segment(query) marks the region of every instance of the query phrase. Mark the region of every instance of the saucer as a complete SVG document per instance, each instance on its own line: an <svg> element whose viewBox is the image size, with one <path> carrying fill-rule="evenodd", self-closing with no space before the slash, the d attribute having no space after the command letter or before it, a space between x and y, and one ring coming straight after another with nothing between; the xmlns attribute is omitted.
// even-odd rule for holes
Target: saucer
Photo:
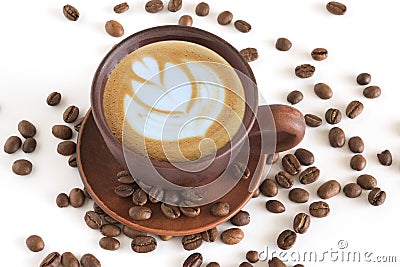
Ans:
<svg viewBox="0 0 400 267"><path fill-rule="evenodd" d="M136 221L130 218L128 211L133 205L130 198L121 198L115 195L114 188L119 185L115 174L123 169L113 157L111 153L108 149L95 123L91 110L89 110L85 117L81 127L78 139L77 151L79 172L82 180L88 192L92 198L103 210L106 213L124 225L139 231L153 234L171 236L180 236L198 233L205 231L225 222L242 209L252 196L250 188L254 191L256 187L259 183L263 175L267 155L251 154L247 166L251 174L249 178L245 179L240 179L233 189L217 201L229 202L230 207L230 211L228 215L221 217L215 217L210 214L210 208L212 203L201 207L201 212L197 217L191 218L182 216L176 219L167 219L160 209L160 204L149 203L145 206L152 208L152 217L148 220L140 221Z"/></svg>

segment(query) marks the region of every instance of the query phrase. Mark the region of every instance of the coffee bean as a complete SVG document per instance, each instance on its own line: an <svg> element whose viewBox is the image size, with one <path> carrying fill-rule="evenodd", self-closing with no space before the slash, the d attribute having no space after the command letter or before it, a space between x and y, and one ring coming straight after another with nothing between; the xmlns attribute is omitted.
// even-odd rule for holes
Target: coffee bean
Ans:
<svg viewBox="0 0 400 267"><path fill-rule="evenodd" d="M277 243L278 247L283 250L287 250L291 248L294 244L296 240L297 236L297 235L294 231L287 229L289 230L285 230L278 236Z"/></svg>
<svg viewBox="0 0 400 267"><path fill-rule="evenodd" d="M240 50L240 53L242 57L247 61L245 62L251 62L257 60L259 56L258 57L258 52L256 48L247 48Z"/></svg>
<svg viewBox="0 0 400 267"><path fill-rule="evenodd" d="M79 132L81 128L82 124L84 120L84 117L80 117L82 118L78 118L74 123L74 128L76 132Z"/></svg>
<svg viewBox="0 0 400 267"><path fill-rule="evenodd" d="M376 187L372 189L368 195L368 200L370 204L374 206L378 206L382 205L385 201L386 197L386 192L381 190L380 188Z"/></svg>
<svg viewBox="0 0 400 267"><path fill-rule="evenodd" d="M368 73L362 73L357 76L356 80L359 85L368 85L371 81L371 75Z"/></svg>
<svg viewBox="0 0 400 267"><path fill-rule="evenodd" d="M292 187L294 183L294 178L290 174L285 171L280 171L275 175L275 179L278 185L279 185L282 187L287 189Z"/></svg>
<svg viewBox="0 0 400 267"><path fill-rule="evenodd" d="M292 267L304 267L304 265L302 264L297 264Z"/></svg>
<svg viewBox="0 0 400 267"><path fill-rule="evenodd" d="M59 143L57 147L57 152L62 155L67 156L69 156L75 153L76 151L76 143L72 141L63 141Z"/></svg>
<svg viewBox="0 0 400 267"><path fill-rule="evenodd" d="M332 98L333 94L331 87L324 83L318 83L314 85L314 91L316 95L320 98L325 100L328 99Z"/></svg>
<svg viewBox="0 0 400 267"><path fill-rule="evenodd" d="M134 184L135 182L134 178L132 176L128 170L121 170L123 171L119 171L116 176L118 182L124 184Z"/></svg>
<svg viewBox="0 0 400 267"><path fill-rule="evenodd" d="M68 195L64 193L61 193L57 195L56 199L56 203L59 208L68 207L69 205L69 199Z"/></svg>
<svg viewBox="0 0 400 267"><path fill-rule="evenodd" d="M293 105L298 103L302 101L303 99L303 95L300 91L296 90L292 91L287 95L287 101L291 104Z"/></svg>
<svg viewBox="0 0 400 267"><path fill-rule="evenodd" d="M9 153L7 154L12 154L19 150L20 146L21 148L22 143L21 139L17 136L10 136L6 141L4 145L4 152Z"/></svg>
<svg viewBox="0 0 400 267"><path fill-rule="evenodd" d="M16 174L22 176L29 175L32 171L33 166L31 162L27 160L23 159L22 159L14 161L12 167L12 171Z"/></svg>
<svg viewBox="0 0 400 267"><path fill-rule="evenodd" d="M217 18L217 22L221 25L226 25L230 24L233 18L233 14L229 11L223 11L223 12L219 14Z"/></svg>
<svg viewBox="0 0 400 267"><path fill-rule="evenodd" d="M211 215L215 216L216 217L223 217L229 214L230 210L230 208L229 203L225 202L216 202L211 206L210 211Z"/></svg>
<svg viewBox="0 0 400 267"><path fill-rule="evenodd" d="M107 250L114 251L119 249L120 247L120 242L116 239L112 237L102 237L99 241L99 246L104 249Z"/></svg>
<svg viewBox="0 0 400 267"><path fill-rule="evenodd" d="M220 264L216 262L211 262L207 264L206 267L220 267Z"/></svg>
<svg viewBox="0 0 400 267"><path fill-rule="evenodd" d="M297 66L295 69L295 75L300 78L305 79L303 78L308 78L312 77L315 71L315 67L309 64L304 64Z"/></svg>
<svg viewBox="0 0 400 267"><path fill-rule="evenodd" d="M65 125L54 125L52 128L52 134L57 138L64 140L68 140L72 138L73 133L71 128Z"/></svg>
<svg viewBox="0 0 400 267"><path fill-rule="evenodd" d="M351 119L353 119L361 114L363 110L364 106L360 101L355 100L355 101L350 102L346 108L346 115Z"/></svg>
<svg viewBox="0 0 400 267"><path fill-rule="evenodd" d="M336 124L340 122L342 118L342 114L341 114L340 110L333 108L331 108L327 110L325 114L325 120L330 124Z"/></svg>
<svg viewBox="0 0 400 267"><path fill-rule="evenodd" d="M168 241L172 239L173 237L173 236L159 235L159 238L163 241Z"/></svg>
<svg viewBox="0 0 400 267"><path fill-rule="evenodd" d="M292 46L292 45L291 41L286 38L280 37L282 38L278 38L275 44L275 48L280 51L289 51Z"/></svg>
<svg viewBox="0 0 400 267"><path fill-rule="evenodd" d="M299 181L303 184L309 184L314 182L318 179L320 175L320 171L317 167L313 166L311 167L310 167L301 172L299 176Z"/></svg>
<svg viewBox="0 0 400 267"><path fill-rule="evenodd" d="M87 211L85 214L84 219L86 223L90 228L95 229L100 229L102 225L102 220L101 216L93 211Z"/></svg>
<svg viewBox="0 0 400 267"><path fill-rule="evenodd" d="M100 262L94 255L90 254L85 254L81 257L80 262L82 267L101 267L101 263Z"/></svg>
<svg viewBox="0 0 400 267"><path fill-rule="evenodd" d="M147 253L151 252L155 250L157 246L157 242L155 238L151 236L137 236L132 239L131 246L132 250L138 253Z"/></svg>
<svg viewBox="0 0 400 267"><path fill-rule="evenodd" d="M168 7L167 7L170 12L175 12L179 11L182 7L182 0L169 0Z"/></svg>
<svg viewBox="0 0 400 267"><path fill-rule="evenodd" d="M110 20L105 23L105 30L110 36L115 37L120 37L124 35L124 27L118 21L112 20Z"/></svg>
<svg viewBox="0 0 400 267"><path fill-rule="evenodd" d="M119 222L109 215L108 214L104 214L104 221L107 223L111 224L115 224L119 223Z"/></svg>
<svg viewBox="0 0 400 267"><path fill-rule="evenodd" d="M246 211L241 210L231 218L230 221L233 225L238 226L244 226L249 224L250 222L250 214Z"/></svg>
<svg viewBox="0 0 400 267"><path fill-rule="evenodd" d="M114 190L115 194L120 197L127 198L125 197L129 197L133 194L134 190L134 187L132 185L126 184L120 184L122 185L118 185Z"/></svg>
<svg viewBox="0 0 400 267"><path fill-rule="evenodd" d="M183 214L187 217L195 217L199 215L201 211L200 207L195 207L193 203L189 201L185 201L181 203L179 208Z"/></svg>
<svg viewBox="0 0 400 267"><path fill-rule="evenodd" d="M196 7L195 10L196 15L201 16L207 16L209 14L210 8L208 4L204 2L199 3Z"/></svg>
<svg viewBox="0 0 400 267"><path fill-rule="evenodd" d="M341 128L337 127L333 127L329 132L329 141L331 146L335 148L344 146L346 140L344 131Z"/></svg>
<svg viewBox="0 0 400 267"><path fill-rule="evenodd" d="M299 161L301 165L308 166L312 165L314 162L314 156L312 152L308 150L303 148L300 148L296 150L294 154Z"/></svg>
<svg viewBox="0 0 400 267"><path fill-rule="evenodd" d="M376 86L369 86L363 90L363 95L367 98L372 99L377 98L381 95L381 91L380 87Z"/></svg>
<svg viewBox="0 0 400 267"><path fill-rule="evenodd" d="M286 263L285 265L279 258L275 257L272 258L272 259L268 261L268 266L271 267L286 267Z"/></svg>
<svg viewBox="0 0 400 267"><path fill-rule="evenodd" d="M129 6L127 2L122 2L124 3L121 3L117 5L115 5L113 9L115 13L116 13L120 14L125 12L129 10Z"/></svg>
<svg viewBox="0 0 400 267"><path fill-rule="evenodd" d="M310 220L311 222L310 216L304 213L298 213L294 218L293 224L293 228L296 233L302 234L306 233L310 225Z"/></svg>
<svg viewBox="0 0 400 267"><path fill-rule="evenodd" d="M61 94L57 92L53 92L49 94L46 100L46 103L50 106L55 106L59 104L61 100Z"/></svg>
<svg viewBox="0 0 400 267"><path fill-rule="evenodd" d="M367 163L365 157L359 154L357 154L352 157L350 161L350 165L353 170L360 171L364 169Z"/></svg>
<svg viewBox="0 0 400 267"><path fill-rule="evenodd" d="M276 200L270 200L266 202L266 209L272 213L281 213L285 212L285 206L280 201Z"/></svg>
<svg viewBox="0 0 400 267"><path fill-rule="evenodd" d="M148 1L145 6L145 10L150 13L157 13L161 11L164 7L164 5L162 1L160 0L150 0L152 1Z"/></svg>
<svg viewBox="0 0 400 267"><path fill-rule="evenodd" d="M285 171L292 175L295 175L301 171L301 165L298 159L292 154L286 154L282 159L282 165Z"/></svg>
<svg viewBox="0 0 400 267"><path fill-rule="evenodd" d="M70 252L64 252L61 256L61 265L64 267L79 267L79 262L75 255Z"/></svg>
<svg viewBox="0 0 400 267"><path fill-rule="evenodd" d="M322 119L319 117L313 114L305 114L304 117L306 124L307 125L310 127L314 127L312 128L319 127L321 124L322 126Z"/></svg>
<svg viewBox="0 0 400 267"><path fill-rule="evenodd" d="M288 196L289 200L290 200L296 203L306 203L309 199L309 193L305 189L299 188L295 188L291 190L290 189Z"/></svg>
<svg viewBox="0 0 400 267"><path fill-rule="evenodd" d="M243 20L238 20L234 22L234 27L239 31L243 33L247 33L252 29L251 25L247 22Z"/></svg>
<svg viewBox="0 0 400 267"><path fill-rule="evenodd" d="M180 217L181 216L181 212L179 208L179 207L166 204L167 203L162 203L161 206L161 210L166 217L172 219L176 219Z"/></svg>
<svg viewBox="0 0 400 267"><path fill-rule="evenodd" d="M275 181L274 181L271 179L265 179L259 187L262 194L268 197L273 197L277 195L278 193L278 186Z"/></svg>
<svg viewBox="0 0 400 267"><path fill-rule="evenodd" d="M138 220L138 221L142 220L146 220L150 219L152 215L152 211L149 207L139 206L134 206L129 209L129 216L134 220Z"/></svg>
<svg viewBox="0 0 400 267"><path fill-rule="evenodd" d="M198 202L202 200L203 199L203 195L198 192L197 192L195 188L190 188L182 190L181 194L184 199L190 202L188 203L186 203L186 206L193 206L191 202ZM235 168L237 167L235 163L234 165L232 165L234 173L238 173L237 170L241 168ZM240 175L239 178L241 178L242 174L243 173L238 174ZM180 206L185 206L185 202L184 204Z"/></svg>
<svg viewBox="0 0 400 267"><path fill-rule="evenodd" d="M203 240L201 234L194 234L190 235L187 235L182 238L181 242L184 249L189 251L198 249L201 245Z"/></svg>
<svg viewBox="0 0 400 267"><path fill-rule="evenodd" d="M328 56L328 52L327 49L323 48L316 48L312 50L311 55L311 56L314 60L319 61L325 60Z"/></svg>
<svg viewBox="0 0 400 267"><path fill-rule="evenodd" d="M134 205L140 206L144 206L147 202L148 198L146 192L143 190L139 188L134 191L132 195L132 201Z"/></svg>
<svg viewBox="0 0 400 267"><path fill-rule="evenodd" d="M251 250L246 253L246 259L251 263L255 263L259 261L259 253L257 251Z"/></svg>
<svg viewBox="0 0 400 267"><path fill-rule="evenodd" d="M270 164L275 164L279 159L279 153L272 153L274 154L270 154L267 156L266 163L267 164L272 165Z"/></svg>
<svg viewBox="0 0 400 267"><path fill-rule="evenodd" d="M42 267L58 267L61 261L61 255L57 252L53 252L49 254L48 254L41 262L39 266Z"/></svg>
<svg viewBox="0 0 400 267"><path fill-rule="evenodd" d="M360 196L362 192L362 190L361 186L356 183L349 183L344 186L343 191L346 196L350 198L356 198Z"/></svg>
<svg viewBox="0 0 400 267"><path fill-rule="evenodd" d="M132 239L138 236L142 236L146 235L144 233L131 228L124 225L122 228L122 232L128 237Z"/></svg>
<svg viewBox="0 0 400 267"><path fill-rule="evenodd" d="M329 212L330 214L330 209L329 204L323 201L318 201L310 204L309 209L310 214L314 217L318 218L322 218L328 216Z"/></svg>
<svg viewBox="0 0 400 267"><path fill-rule="evenodd" d="M364 143L360 136L354 136L356 137L351 137L348 142L349 149L354 153L362 153L364 150Z"/></svg>
<svg viewBox="0 0 400 267"><path fill-rule="evenodd" d="M30 122L26 120L23 120L18 123L18 130L23 137L25 138L34 137L36 134L36 127Z"/></svg>
<svg viewBox="0 0 400 267"><path fill-rule="evenodd" d="M100 215L104 215L105 213L101 208L96 202L93 202L93 208L94 212Z"/></svg>
<svg viewBox="0 0 400 267"><path fill-rule="evenodd" d="M79 208L79 207L83 206L83 205L85 201L85 196L83 190L82 190L79 188L74 188L70 191L69 195L70 205L75 208Z"/></svg>
<svg viewBox="0 0 400 267"><path fill-rule="evenodd" d="M111 224L105 224L101 226L100 231L104 236L111 237L116 237L120 235L121 233L121 228L118 226Z"/></svg>
<svg viewBox="0 0 400 267"><path fill-rule="evenodd" d="M229 171L233 178L238 179L248 179L250 176L250 172L246 165L242 163L238 162L231 165L230 164Z"/></svg>
<svg viewBox="0 0 400 267"><path fill-rule="evenodd" d="M381 164L385 166L390 166L392 163L392 155L390 151L389 150L385 150L378 154L377 155L378 159Z"/></svg>
<svg viewBox="0 0 400 267"><path fill-rule="evenodd" d="M199 267L201 266L203 262L203 258L201 254L199 253L193 253L184 261L183 266L184 267Z"/></svg>
<svg viewBox="0 0 400 267"><path fill-rule="evenodd" d="M216 241L216 240L218 236L218 231L216 227L215 227L201 233L203 241L208 242L212 242Z"/></svg>
<svg viewBox="0 0 400 267"><path fill-rule="evenodd" d="M248 262L243 262L238 266L241 267L253 267L253 265Z"/></svg>
<svg viewBox="0 0 400 267"><path fill-rule="evenodd" d="M180 17L178 21L178 24L182 26L192 26L193 22L193 20L191 16L189 15L184 15Z"/></svg>
<svg viewBox="0 0 400 267"><path fill-rule="evenodd" d="M226 230L221 233L221 238L222 242L229 245L233 245L239 243L244 237L244 232L239 228L231 228Z"/></svg>
<svg viewBox="0 0 400 267"><path fill-rule="evenodd" d="M75 168L76 168L78 164L77 159L77 154L73 154L69 157L68 162L69 166Z"/></svg>
<svg viewBox="0 0 400 267"><path fill-rule="evenodd" d="M377 181L375 177L371 175L365 174L361 175L357 178L357 184L361 186L362 189L370 190L375 187L377 186Z"/></svg>
<svg viewBox="0 0 400 267"><path fill-rule="evenodd" d="M156 186L153 186L149 192L149 198L152 203L157 203L161 201L163 199L164 195L164 190Z"/></svg>
<svg viewBox="0 0 400 267"><path fill-rule="evenodd" d="M30 235L26 240L26 245L30 251L34 252L38 252L43 250L45 245L43 240L40 236L36 235Z"/></svg>
<svg viewBox="0 0 400 267"><path fill-rule="evenodd" d="M317 191L317 195L321 198L324 199L328 199L335 196L339 194L341 190L341 186L339 182L335 180L329 180L320 186Z"/></svg>
<svg viewBox="0 0 400 267"><path fill-rule="evenodd" d="M343 4L339 2L333 1L327 3L326 8L331 14L338 15L344 15L346 13L347 7Z"/></svg>
<svg viewBox="0 0 400 267"><path fill-rule="evenodd" d="M71 123L75 121L79 115L79 108L73 105L68 107L67 108L63 114L63 118L64 122L69 123Z"/></svg>
<svg viewBox="0 0 400 267"><path fill-rule="evenodd" d="M77 21L79 18L80 14L78 10L74 7L68 4L63 7L63 13L66 18L71 21Z"/></svg>
<svg viewBox="0 0 400 267"><path fill-rule="evenodd" d="M92 199L86 187L84 185L83 192L85 197L89 199Z"/></svg>
<svg viewBox="0 0 400 267"><path fill-rule="evenodd" d="M252 198L257 198L260 194L261 193L259 188L257 188L253 191Z"/></svg>

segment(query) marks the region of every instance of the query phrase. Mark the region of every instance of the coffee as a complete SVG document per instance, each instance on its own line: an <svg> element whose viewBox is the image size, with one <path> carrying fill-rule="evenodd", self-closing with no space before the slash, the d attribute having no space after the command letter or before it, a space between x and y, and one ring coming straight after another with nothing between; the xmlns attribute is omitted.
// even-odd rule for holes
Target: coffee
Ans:
<svg viewBox="0 0 400 267"><path fill-rule="evenodd" d="M245 107L243 86L237 74L226 60L211 50L196 44L183 41L163 41L144 46L128 55L117 64L109 77L104 92L103 104L105 117L109 127L117 139L132 150L144 156L161 161L178 162L197 159L214 154L218 150L226 145L238 131L244 115Z"/></svg>

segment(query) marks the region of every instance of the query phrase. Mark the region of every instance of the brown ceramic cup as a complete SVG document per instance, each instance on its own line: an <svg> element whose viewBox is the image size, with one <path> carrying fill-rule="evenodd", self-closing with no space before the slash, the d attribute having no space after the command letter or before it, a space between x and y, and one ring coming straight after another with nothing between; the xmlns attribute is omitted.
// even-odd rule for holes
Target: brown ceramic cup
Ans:
<svg viewBox="0 0 400 267"><path fill-rule="evenodd" d="M91 92L91 104L95 122L107 146L114 157L124 168L128 167L127 160L135 161L135 166L133 176L143 181L149 178L149 174L155 170L168 181L176 185L188 187L195 187L208 184L217 179L222 172L229 167L232 157L238 154L243 148L243 144L250 138L252 142L251 153L268 154L287 150L297 145L303 138L305 131L305 124L303 116L297 109L284 105L258 106L258 92L254 75L248 64L234 47L219 37L203 30L191 27L169 25L147 29L136 33L128 37L113 47L100 64L94 76ZM169 162L150 159L124 148L120 141L113 135L107 124L103 108L103 95L107 80L114 67L126 56L137 49L149 44L168 40L187 41L209 48L225 59L234 69L243 74L241 80L245 93L246 107L242 123L244 130L236 134L231 140L229 144L218 150L206 168L199 168L203 159L194 162L184 162L184 168L178 168L173 164ZM211 160L205 156L204 161Z"/></svg>

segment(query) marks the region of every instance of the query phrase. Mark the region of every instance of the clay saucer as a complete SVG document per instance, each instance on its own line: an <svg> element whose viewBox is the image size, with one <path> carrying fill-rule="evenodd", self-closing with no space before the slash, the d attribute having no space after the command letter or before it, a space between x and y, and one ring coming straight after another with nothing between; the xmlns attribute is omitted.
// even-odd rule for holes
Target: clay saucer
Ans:
<svg viewBox="0 0 400 267"><path fill-rule="evenodd" d="M79 171L83 182L88 192L94 201L109 215L124 225L134 229L148 233L171 236L179 236L197 233L210 229L228 220L241 209L252 198L252 192L249 192L249 188L255 188L261 179L265 167L266 155L251 154L248 165L251 175L248 179L241 179L234 188L219 200L229 203L230 207L230 212L227 216L221 217L215 217L210 214L210 204L201 207L201 212L199 216L192 218L182 216L177 219L168 219L161 213L160 204L145 204L153 210L152 216L149 220L141 221L135 221L129 217L128 211L132 204L131 198L121 198L115 195L114 188L120 184L115 177L117 172L123 169L112 156L102 138L93 118L91 110L85 116L79 135L77 150Z"/></svg>

